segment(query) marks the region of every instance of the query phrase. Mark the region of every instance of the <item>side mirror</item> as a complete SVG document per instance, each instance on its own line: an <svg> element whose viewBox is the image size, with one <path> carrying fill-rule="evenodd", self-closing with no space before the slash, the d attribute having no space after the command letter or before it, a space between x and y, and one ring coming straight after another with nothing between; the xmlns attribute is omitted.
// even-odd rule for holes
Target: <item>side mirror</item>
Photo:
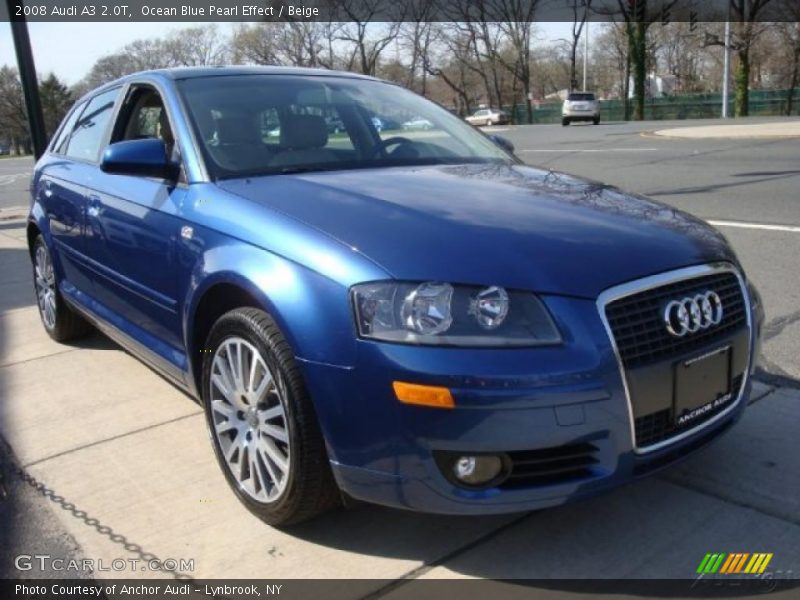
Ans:
<svg viewBox="0 0 800 600"><path fill-rule="evenodd" d="M103 155L100 165L101 170L108 173L159 178L172 180L177 177L178 169L176 165L170 162L167 156L166 147L162 140L153 138L141 139L117 142L108 146Z"/></svg>
<svg viewBox="0 0 800 600"><path fill-rule="evenodd" d="M498 135L490 134L492 135L487 136L498 146L510 153L513 154L515 150L515 148L512 142L506 138Z"/></svg>

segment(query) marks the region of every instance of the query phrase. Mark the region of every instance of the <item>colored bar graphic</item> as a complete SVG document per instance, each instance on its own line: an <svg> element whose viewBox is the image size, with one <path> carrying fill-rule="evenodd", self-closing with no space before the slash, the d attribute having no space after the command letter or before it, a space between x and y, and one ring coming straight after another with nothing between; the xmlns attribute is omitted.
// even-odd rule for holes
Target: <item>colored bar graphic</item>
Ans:
<svg viewBox="0 0 800 600"><path fill-rule="evenodd" d="M708 562L709 562L712 555L709 553L707 553L702 560L696 571L699 575L699 573L704 573Z"/></svg>
<svg viewBox="0 0 800 600"><path fill-rule="evenodd" d="M760 567L759 573L764 573L770 561L773 556L773 553L768 553L765 558Z"/></svg>
<svg viewBox="0 0 800 600"><path fill-rule="evenodd" d="M741 558L738 562L735 568L736 569L731 571L731 572L740 573L747 559L750 555L749 553L744 553Z"/></svg>
<svg viewBox="0 0 800 600"><path fill-rule="evenodd" d="M723 574L730 572L729 569L731 569L738 559L739 554L729 554L727 559L722 566L719 572Z"/></svg>
<svg viewBox="0 0 800 600"><path fill-rule="evenodd" d="M729 554L723 553L706 553L696 571L699 574L734 574L743 572L749 574L760 574L764 573L773 556L773 553L733 553Z"/></svg>
<svg viewBox="0 0 800 600"><path fill-rule="evenodd" d="M744 572L749 574L753 572L753 568L756 562L758 561L760 554L756 553L754 553L747 566L744 571Z"/></svg>

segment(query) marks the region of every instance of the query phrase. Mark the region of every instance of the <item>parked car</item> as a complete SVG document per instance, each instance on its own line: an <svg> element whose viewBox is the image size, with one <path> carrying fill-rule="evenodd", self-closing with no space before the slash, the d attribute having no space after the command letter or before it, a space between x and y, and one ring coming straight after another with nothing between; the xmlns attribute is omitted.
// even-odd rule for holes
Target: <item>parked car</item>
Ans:
<svg viewBox="0 0 800 600"><path fill-rule="evenodd" d="M566 126L573 122L580 121L592 121L596 126L600 121L600 105L594 93L590 92L570 92L562 105L562 125Z"/></svg>
<svg viewBox="0 0 800 600"><path fill-rule="evenodd" d="M428 130L433 128L434 124L429 120L425 118L421 117L416 117L414 118L402 123L401 128L405 130Z"/></svg>
<svg viewBox="0 0 800 600"><path fill-rule="evenodd" d="M477 126L481 125L485 126L500 125L509 123L509 117L504 111L495 109L481 109L464 119L469 123Z"/></svg>
<svg viewBox="0 0 800 600"><path fill-rule="evenodd" d="M761 300L724 237L703 221L662 204L599 183L528 166L454 115L401 87L364 76L323 70L230 67L163 70L134 74L100 87L78 100L35 167L27 232L39 310L45 331L59 343L78 338L94 325L201 403L217 460L231 489L249 510L271 524L286 525L311 518L347 497L430 513L484 514L540 509L605 491L682 459L728 429L747 405L763 319ZM432 139L365 135L371 126L368 100L438 128ZM329 144L329 128L319 104L342 117L350 143ZM266 112L280 121L278 142L262 139Z"/></svg>

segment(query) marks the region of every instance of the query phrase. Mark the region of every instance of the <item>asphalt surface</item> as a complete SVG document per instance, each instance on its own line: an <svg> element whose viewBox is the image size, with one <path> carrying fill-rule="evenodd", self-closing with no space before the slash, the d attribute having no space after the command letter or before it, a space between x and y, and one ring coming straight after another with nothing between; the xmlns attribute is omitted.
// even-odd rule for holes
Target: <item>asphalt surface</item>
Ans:
<svg viewBox="0 0 800 600"><path fill-rule="evenodd" d="M616 185L623 189L645 195L715 223L732 244L749 275L763 295L767 318L762 362L763 376L785 385L800 387L800 280L797 259L800 254L800 139L724 139L702 140L666 138L653 135L653 131L667 128L727 123L721 120L614 123L588 124L497 127L486 131L506 137L514 143L518 156L530 164L578 175ZM755 123L776 119L760 118L745 121Z"/></svg>
<svg viewBox="0 0 800 600"><path fill-rule="evenodd" d="M0 157L0 210L15 207L27 206L29 202L28 189L32 170L33 160L28 157L19 158L13 157Z"/></svg>

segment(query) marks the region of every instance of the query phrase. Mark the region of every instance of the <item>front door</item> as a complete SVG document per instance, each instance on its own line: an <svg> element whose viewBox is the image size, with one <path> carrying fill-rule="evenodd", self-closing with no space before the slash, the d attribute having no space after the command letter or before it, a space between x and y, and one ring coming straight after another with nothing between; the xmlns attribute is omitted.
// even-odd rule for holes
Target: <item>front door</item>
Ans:
<svg viewBox="0 0 800 600"><path fill-rule="evenodd" d="M87 251L95 267L95 297L107 312L104 317L155 356L158 365L179 379L186 366L177 296L179 263L176 255L182 224L177 216L187 189L184 184L150 177L109 174L96 169L87 185L87 213L86 229ZM152 137L161 139L167 147L168 155L173 155L175 143L168 117L159 93L151 86L131 86L119 112L118 120L114 127L111 142Z"/></svg>

